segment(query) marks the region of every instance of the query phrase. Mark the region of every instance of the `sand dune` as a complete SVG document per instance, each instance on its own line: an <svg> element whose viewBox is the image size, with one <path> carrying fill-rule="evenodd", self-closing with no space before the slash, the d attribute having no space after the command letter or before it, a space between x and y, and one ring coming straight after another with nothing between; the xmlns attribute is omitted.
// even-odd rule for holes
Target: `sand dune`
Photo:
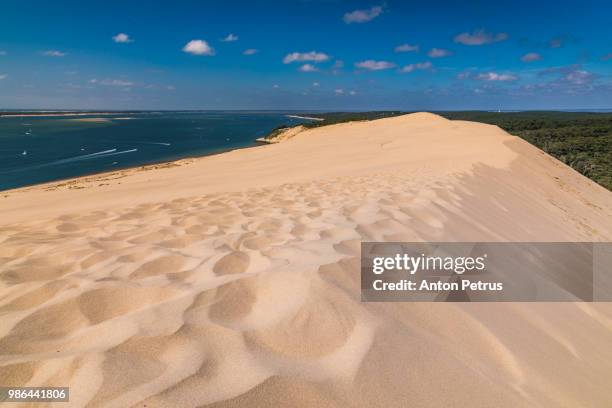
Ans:
<svg viewBox="0 0 612 408"><path fill-rule="evenodd" d="M612 405L612 305L565 303L530 304L360 303L359 248L360 240L439 241L612 241L612 194L529 144L490 125L447 120L431 114L421 113L369 122L349 123L307 130L282 143L164 165L122 171L6 192L0 203L0 384L27 386L71 386L71 406L133 407L269 406L366 407L412 406L531 407L600 407Z"/></svg>

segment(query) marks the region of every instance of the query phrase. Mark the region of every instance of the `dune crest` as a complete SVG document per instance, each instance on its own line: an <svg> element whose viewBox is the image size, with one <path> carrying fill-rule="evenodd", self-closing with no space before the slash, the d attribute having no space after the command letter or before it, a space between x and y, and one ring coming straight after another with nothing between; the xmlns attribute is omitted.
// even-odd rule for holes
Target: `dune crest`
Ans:
<svg viewBox="0 0 612 408"><path fill-rule="evenodd" d="M612 306L603 304L462 304L360 303L359 248L360 240L453 241L612 241L612 194L536 148L494 126L448 120L426 112L367 122L348 123L306 130L281 143L192 160L147 171L131 170L73 180L81 189L66 189L53 183L8 192L0 205L0 384L27 386L70 386L72 406L138 407L263 406L475 406L604 406L612 400L608 374L612 372Z"/></svg>

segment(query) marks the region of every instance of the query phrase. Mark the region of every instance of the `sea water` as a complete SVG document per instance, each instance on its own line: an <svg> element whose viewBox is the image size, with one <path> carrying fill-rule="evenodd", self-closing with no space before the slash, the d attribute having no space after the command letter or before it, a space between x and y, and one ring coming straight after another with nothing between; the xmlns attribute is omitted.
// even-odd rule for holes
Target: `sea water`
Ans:
<svg viewBox="0 0 612 408"><path fill-rule="evenodd" d="M134 114L122 114L100 115L0 117L0 190L8 189L130 167L216 153L237 148L253 146L256 138L261 137L280 125L294 125L305 121L280 112L143 112Z"/></svg>

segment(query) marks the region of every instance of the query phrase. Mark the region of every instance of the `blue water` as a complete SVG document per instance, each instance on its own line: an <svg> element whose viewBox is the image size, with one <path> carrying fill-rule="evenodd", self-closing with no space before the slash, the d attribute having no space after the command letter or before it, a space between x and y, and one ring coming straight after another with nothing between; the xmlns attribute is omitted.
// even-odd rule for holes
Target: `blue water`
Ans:
<svg viewBox="0 0 612 408"><path fill-rule="evenodd" d="M253 146L256 138L263 136L276 127L285 124L290 125L300 123L301 119L289 118L283 113L187 112L151 112L147 113L58 117L0 117L0 190L8 189L117 169L219 152L231 149ZM102 122L86 122L79 119L104 118Z"/></svg>

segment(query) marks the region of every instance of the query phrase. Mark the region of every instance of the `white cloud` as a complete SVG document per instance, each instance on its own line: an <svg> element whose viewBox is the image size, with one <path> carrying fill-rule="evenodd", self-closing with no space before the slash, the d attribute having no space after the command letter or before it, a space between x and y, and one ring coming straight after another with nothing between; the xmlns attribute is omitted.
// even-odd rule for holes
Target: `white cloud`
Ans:
<svg viewBox="0 0 612 408"><path fill-rule="evenodd" d="M336 95L342 95L344 94L344 90L339 88L340 89L335 89L335 91L334 91Z"/></svg>
<svg viewBox="0 0 612 408"><path fill-rule="evenodd" d="M8 74L0 74L0 80L4 80L4 79L8 78Z"/></svg>
<svg viewBox="0 0 612 408"><path fill-rule="evenodd" d="M224 38L220 41L227 42L233 42L238 40L239 38L238 36L232 33L230 33Z"/></svg>
<svg viewBox="0 0 612 408"><path fill-rule="evenodd" d="M311 64L303 64L299 69L299 71L304 72L318 72L319 70L318 68Z"/></svg>
<svg viewBox="0 0 612 408"><path fill-rule="evenodd" d="M395 52L418 52L419 50L419 45L403 44L396 47L394 48Z"/></svg>
<svg viewBox="0 0 612 408"><path fill-rule="evenodd" d="M393 63L386 61L364 60L366 61L359 62L354 65L359 68L375 71L389 69L394 67L397 66Z"/></svg>
<svg viewBox="0 0 612 408"><path fill-rule="evenodd" d="M206 41L197 39L199 40L191 40L184 46L182 50L187 53L195 55L206 55L210 56L215 54L214 50Z"/></svg>
<svg viewBox="0 0 612 408"><path fill-rule="evenodd" d="M314 87L319 87L320 85L320 83L318 82L313 82L312 85Z"/></svg>
<svg viewBox="0 0 612 408"><path fill-rule="evenodd" d="M43 52L42 55L52 57L63 57L67 55L67 53L56 50L49 50Z"/></svg>
<svg viewBox="0 0 612 408"><path fill-rule="evenodd" d="M452 53L448 50L436 48L432 48L432 49L428 51L428 56L432 58L436 58L445 57L451 55Z"/></svg>
<svg viewBox="0 0 612 408"><path fill-rule="evenodd" d="M330 58L327 54L314 51L310 51L312 52L302 53L294 52L286 55L283 60L283 64L287 64L295 62L300 62L309 61L317 63L326 61Z"/></svg>
<svg viewBox="0 0 612 408"><path fill-rule="evenodd" d="M581 65L574 65L548 68L541 71L539 75L561 75L560 77L548 82L538 84L532 87L533 89L540 90L547 92L557 91L571 94L575 94L593 91L598 88L596 81L599 76L582 68ZM609 93L609 88L604 85L604 89Z"/></svg>
<svg viewBox="0 0 612 408"><path fill-rule="evenodd" d="M579 69L577 69L569 72L565 75L564 79L569 82L576 85L583 85L590 82L593 78L593 74L587 71Z"/></svg>
<svg viewBox="0 0 612 408"><path fill-rule="evenodd" d="M275 84L271 87L275 89L277 89L281 87L277 84Z"/></svg>
<svg viewBox="0 0 612 408"><path fill-rule="evenodd" d="M3 50L0 50L0 56L6 56L7 54L7 52Z"/></svg>
<svg viewBox="0 0 612 408"><path fill-rule="evenodd" d="M490 81L513 81L519 79L515 76L510 74L501 74L494 72L485 72L487 73L482 73L476 76L475 79L479 80Z"/></svg>
<svg viewBox="0 0 612 408"><path fill-rule="evenodd" d="M433 64L429 61L425 61L425 62L407 65L401 68L400 71L402 73L408 73L412 72L416 70L426 70L431 68Z"/></svg>
<svg viewBox="0 0 612 408"><path fill-rule="evenodd" d="M486 30L478 30L471 33L466 32L459 34L454 37L454 41L462 44L471 46L488 44L501 41L508 39L508 34L502 32L502 33L493 34L485 31Z"/></svg>
<svg viewBox="0 0 612 408"><path fill-rule="evenodd" d="M542 60L542 56L540 54L531 52L533 53L528 53L522 56L521 59L524 62L530 62Z"/></svg>
<svg viewBox="0 0 612 408"><path fill-rule="evenodd" d="M383 6L374 6L369 9L357 10L351 12L345 13L343 17L343 21L348 24L355 23L364 23L372 20L382 14L383 10Z"/></svg>
<svg viewBox="0 0 612 408"><path fill-rule="evenodd" d="M260 51L257 49L250 48L252 49L246 49L243 53L243 55L254 55L258 53Z"/></svg>
<svg viewBox="0 0 612 408"><path fill-rule="evenodd" d="M166 89L170 91L172 91L176 90L176 87L172 85L168 85L167 87L166 85Z"/></svg>
<svg viewBox="0 0 612 408"><path fill-rule="evenodd" d="M94 78L89 80L89 83L94 84L98 84L106 86L133 86L134 84L133 82L119 79L107 79L99 80Z"/></svg>
<svg viewBox="0 0 612 408"><path fill-rule="evenodd" d="M112 37L113 41L117 43L130 43L134 41L126 34L124 33L118 33L118 34Z"/></svg>
<svg viewBox="0 0 612 408"><path fill-rule="evenodd" d="M352 90L348 93L351 95L355 95L358 93L356 91Z"/></svg>

